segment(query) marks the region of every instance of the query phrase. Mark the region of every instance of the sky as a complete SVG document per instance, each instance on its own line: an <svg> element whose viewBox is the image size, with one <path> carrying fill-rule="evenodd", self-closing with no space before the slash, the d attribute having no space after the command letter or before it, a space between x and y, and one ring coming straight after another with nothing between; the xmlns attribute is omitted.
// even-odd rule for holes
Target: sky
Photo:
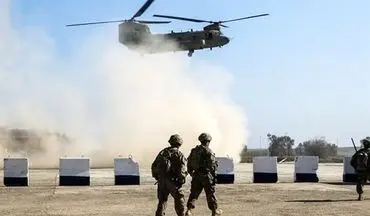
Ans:
<svg viewBox="0 0 370 216"><path fill-rule="evenodd" d="M351 136L357 141L366 136L370 136L370 106L368 81L370 80L370 28L368 24L370 1L360 0L354 2L341 0L321 0L301 1L292 0L278 1L270 0L248 1L242 0L224 1L198 0L178 1L175 5L172 1L156 0L140 19L164 20L152 17L153 13L189 17L216 21L266 13L271 16L229 23L230 28L223 30L224 34L232 38L231 43L220 49L196 51L190 61L195 62L206 61L221 65L233 74L231 95L235 103L241 106L248 119L248 129L250 133L248 144L249 148L265 147L267 143L267 133L291 136L298 143L308 139L325 136L327 140L340 146L351 146ZM48 32L53 38L59 55L71 55L74 46L93 34L117 34L117 24L100 25L66 29L65 24L84 22L123 19L130 18L141 6L143 1L132 1L110 0L106 1L90 0L66 0L60 1L40 0L36 1L22 0L12 0L12 22L16 27L37 26ZM186 30L203 28L202 24L174 20L171 24L150 26L153 33ZM179 55L188 58L185 52Z"/></svg>

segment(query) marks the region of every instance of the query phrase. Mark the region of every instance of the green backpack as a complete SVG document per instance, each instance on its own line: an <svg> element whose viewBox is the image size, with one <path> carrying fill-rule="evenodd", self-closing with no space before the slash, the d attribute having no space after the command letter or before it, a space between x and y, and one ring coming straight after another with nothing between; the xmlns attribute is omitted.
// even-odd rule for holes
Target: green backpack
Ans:
<svg viewBox="0 0 370 216"><path fill-rule="evenodd" d="M368 155L367 153L363 151L358 151L360 152L356 152L352 157L351 162L351 166L357 171L366 171L368 168Z"/></svg>
<svg viewBox="0 0 370 216"><path fill-rule="evenodd" d="M159 153L157 157L153 163L151 168L152 170L152 177L158 179L160 175L161 176L168 174L171 170L171 159L172 153L169 148L166 148Z"/></svg>
<svg viewBox="0 0 370 216"><path fill-rule="evenodd" d="M205 149L201 146L196 146L196 147L192 149L188 159L189 166L187 167L191 170L189 171L194 171L198 170L202 168L205 168L204 161L204 155Z"/></svg>

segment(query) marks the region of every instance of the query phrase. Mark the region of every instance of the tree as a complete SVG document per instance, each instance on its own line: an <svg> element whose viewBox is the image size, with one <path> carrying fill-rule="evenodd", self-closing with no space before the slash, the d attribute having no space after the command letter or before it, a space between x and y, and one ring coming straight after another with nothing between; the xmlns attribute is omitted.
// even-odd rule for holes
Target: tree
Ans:
<svg viewBox="0 0 370 216"><path fill-rule="evenodd" d="M329 143L323 138L316 138L304 142L299 144L297 148L295 149L297 154L300 151L301 155L312 156L318 156L323 159L330 157L338 156L337 155L337 151L338 147L334 144Z"/></svg>
<svg viewBox="0 0 370 216"><path fill-rule="evenodd" d="M247 145L244 145L244 147L242 151L245 152L247 152L248 148L247 149Z"/></svg>
<svg viewBox="0 0 370 216"><path fill-rule="evenodd" d="M304 148L303 144L301 143L299 143L297 147L295 149L295 153L297 156L301 156L305 155Z"/></svg>
<svg viewBox="0 0 370 216"><path fill-rule="evenodd" d="M291 137L284 135L286 136L280 136L272 135L269 133L268 132L267 136L269 140L270 141L268 151L269 149L270 155L271 156L275 156L282 157L289 156L293 156L293 149L294 141Z"/></svg>
<svg viewBox="0 0 370 216"><path fill-rule="evenodd" d="M244 145L244 147L241 151L239 155L240 155L242 162L243 160L243 158L247 156L247 145Z"/></svg>

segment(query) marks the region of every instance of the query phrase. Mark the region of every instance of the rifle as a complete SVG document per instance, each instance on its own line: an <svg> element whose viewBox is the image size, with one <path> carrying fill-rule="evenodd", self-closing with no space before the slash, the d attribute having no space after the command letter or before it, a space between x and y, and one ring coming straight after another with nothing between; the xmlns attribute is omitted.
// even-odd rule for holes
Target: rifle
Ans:
<svg viewBox="0 0 370 216"><path fill-rule="evenodd" d="M353 138L351 138L354 148L357 154L357 149L354 142Z"/></svg>
<svg viewBox="0 0 370 216"><path fill-rule="evenodd" d="M355 172L357 168L355 157L357 157L357 152L358 152L355 144L353 138L351 138L351 140L355 150L355 153L352 157L350 162L351 166L354 168Z"/></svg>

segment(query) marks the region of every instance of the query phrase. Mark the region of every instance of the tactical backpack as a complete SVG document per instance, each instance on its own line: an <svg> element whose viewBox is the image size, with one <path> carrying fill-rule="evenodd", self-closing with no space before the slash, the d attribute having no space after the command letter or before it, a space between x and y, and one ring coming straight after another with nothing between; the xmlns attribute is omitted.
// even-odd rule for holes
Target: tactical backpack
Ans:
<svg viewBox="0 0 370 216"><path fill-rule="evenodd" d="M351 162L350 162L352 167L357 171L366 171L368 168L368 156L367 152L361 151L357 152L352 156Z"/></svg>
<svg viewBox="0 0 370 216"><path fill-rule="evenodd" d="M156 159L152 165L152 176L157 179L160 177L158 176L170 176L174 170L173 171L175 165L172 161L173 154L177 153L170 148L166 148L159 153Z"/></svg>
<svg viewBox="0 0 370 216"><path fill-rule="evenodd" d="M203 147L199 146L198 146L193 149L192 148L191 154L190 154L188 159L189 167L191 170L192 171L198 171L202 168L205 168L205 162L204 164L205 155L205 151L206 151Z"/></svg>

